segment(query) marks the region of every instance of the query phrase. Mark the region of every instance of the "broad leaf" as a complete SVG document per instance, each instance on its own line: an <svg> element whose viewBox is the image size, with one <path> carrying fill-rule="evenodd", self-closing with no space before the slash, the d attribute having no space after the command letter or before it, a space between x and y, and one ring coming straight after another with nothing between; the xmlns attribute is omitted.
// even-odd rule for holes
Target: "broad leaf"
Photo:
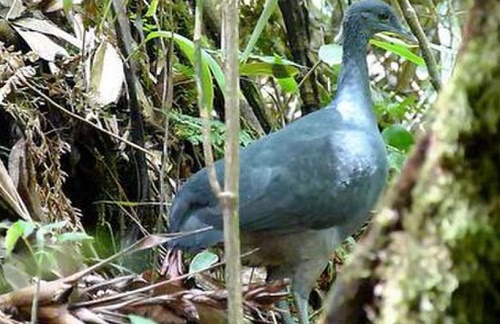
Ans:
<svg viewBox="0 0 500 324"><path fill-rule="evenodd" d="M6 254L9 255L13 250L18 240L22 237L26 237L30 235L34 231L35 227L34 223L27 221L22 220L18 220L8 229L6 234L5 241L5 246Z"/></svg>
<svg viewBox="0 0 500 324"><path fill-rule="evenodd" d="M87 233L81 232L67 232L57 236L58 243L59 242L79 242L85 240L93 240L93 237L86 234Z"/></svg>
<svg viewBox="0 0 500 324"><path fill-rule="evenodd" d="M131 324L156 324L158 323L150 319L145 318L140 316L130 314L128 315L127 315L129 319Z"/></svg>
<svg viewBox="0 0 500 324"><path fill-rule="evenodd" d="M202 49L201 75L202 89L204 95L202 96L204 100L203 105L210 111L212 110L213 106L214 93L211 70L212 71L221 89L225 90L225 82L222 71L217 63L207 52ZM174 41L182 52L194 67L195 47L192 41L181 35L172 32L162 31L154 31L147 35L146 42L159 37L162 37L175 40Z"/></svg>
<svg viewBox="0 0 500 324"><path fill-rule="evenodd" d="M299 73L299 70L295 66L264 62L253 62L249 63L245 63L240 65L240 75L247 76L270 76L278 79L292 77Z"/></svg>
<svg viewBox="0 0 500 324"><path fill-rule="evenodd" d="M218 261L218 256L215 254L207 250L197 254L192 260L189 267L189 273L192 273L208 268L214 264Z"/></svg>
<svg viewBox="0 0 500 324"><path fill-rule="evenodd" d="M394 53L416 64L417 65L422 66L426 64L423 58L415 54L410 50L408 45L403 42L396 42L392 43L392 42L376 40L371 38L370 44Z"/></svg>
<svg viewBox="0 0 500 324"><path fill-rule="evenodd" d="M322 45L319 50L318 55L321 60L331 66L341 64L342 58L342 46L337 44L325 44L327 45Z"/></svg>
<svg viewBox="0 0 500 324"><path fill-rule="evenodd" d="M411 147L415 142L413 134L408 131L403 127L399 125L391 125L383 130L382 135L385 142L387 144L404 152L408 152Z"/></svg>

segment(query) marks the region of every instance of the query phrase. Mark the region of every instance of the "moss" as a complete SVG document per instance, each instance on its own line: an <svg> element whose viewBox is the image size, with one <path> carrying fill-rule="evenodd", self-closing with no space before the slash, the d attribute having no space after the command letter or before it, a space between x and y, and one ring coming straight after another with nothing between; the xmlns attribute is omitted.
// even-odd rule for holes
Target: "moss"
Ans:
<svg viewBox="0 0 500 324"><path fill-rule="evenodd" d="M500 17L500 6L496 5L495 10L489 12L479 37L469 42L456 69L453 81L441 94L437 103L431 131L433 140L425 162L420 170L418 182L412 193L413 203L404 218L404 232L393 234L387 255L377 270L382 283L377 289L380 298L377 321L381 323L441 323L451 319L458 323L496 323L500 312L500 271L500 143L500 55L498 34Z"/></svg>

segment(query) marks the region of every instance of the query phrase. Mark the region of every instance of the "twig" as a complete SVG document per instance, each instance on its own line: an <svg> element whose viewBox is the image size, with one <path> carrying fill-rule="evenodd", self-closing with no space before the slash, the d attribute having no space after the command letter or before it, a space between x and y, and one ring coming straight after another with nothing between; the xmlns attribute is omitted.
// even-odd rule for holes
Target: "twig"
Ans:
<svg viewBox="0 0 500 324"><path fill-rule="evenodd" d="M226 277L228 296L228 323L243 323L243 308L241 278L239 207L239 134L240 130L239 83L239 13L238 0L227 0L223 2L222 19L222 53L224 53L224 65L226 77L225 108L227 141L225 147L224 174L224 191L220 196L223 209L225 255L227 260L226 271Z"/></svg>
<svg viewBox="0 0 500 324"><path fill-rule="evenodd" d="M297 85L297 89L301 89L300 88L304 83L312 74L322 62L321 60L318 60L313 66L306 74ZM292 99L293 97L294 96L289 96L283 105L283 107L287 107Z"/></svg>
<svg viewBox="0 0 500 324"><path fill-rule="evenodd" d="M214 160L211 141L210 117L204 103L205 103L204 97L205 95L202 87L201 70L201 37L202 31L203 5L202 0L196 0L195 17L195 27L193 39L195 50L194 64L196 85L198 96L198 103L200 114L203 121L202 129L203 141L203 149L206 167L208 172L208 177L211 188L217 197L219 197L222 190L217 178L216 171L214 165Z"/></svg>
<svg viewBox="0 0 500 324"><path fill-rule="evenodd" d="M53 302L72 289L72 288L80 279L101 267L109 263L126 254L161 245L174 238L196 234L211 229L211 227L207 227L199 230L184 233L180 235L176 234L152 235L143 238L121 251L87 268L63 278L48 282L40 281L33 285L21 288L17 290L4 294L0 295L0 304L5 307L9 308L15 305L16 307L27 306L31 306L36 295L41 304L46 305L47 301Z"/></svg>
<svg viewBox="0 0 500 324"><path fill-rule="evenodd" d="M162 215L169 215L169 208L165 200L166 198L169 202L172 198L172 193L168 181L164 178L166 177L169 164L169 147L168 143L170 124L170 117L168 112L172 109L173 101L173 62L172 62L174 47L174 43L173 39L169 39L168 48L166 48L164 40L161 38L160 42L162 50L166 51L166 75L163 80L162 94L161 98L162 106L162 111L165 112L164 116L165 120L164 125L164 134L162 154L162 163L160 171L160 200L161 204L159 212L160 212L160 216L158 219L158 227L162 227L164 224ZM172 5L168 5L168 23L173 25L173 20ZM159 19L155 13L154 18L158 26L160 26Z"/></svg>
<svg viewBox="0 0 500 324"><path fill-rule="evenodd" d="M422 55L425 61L430 75L431 83L437 92L441 87L441 79L440 74L438 70L436 61L434 56L430 48L430 45L424 32L419 22L415 11L413 7L408 0L397 0L402 10L404 16L411 30L418 40Z"/></svg>
<svg viewBox="0 0 500 324"><path fill-rule="evenodd" d="M123 65L125 76L125 83L128 97L127 104L129 111L130 129L132 141L140 146L144 146L145 140L145 135L144 124L139 101L138 94L144 92L141 88L141 84L137 76L139 68L136 60L131 60ZM129 23L127 12L127 2L122 0L112 0L113 4L112 9L115 16L114 26L118 46L123 56L128 58L134 52L133 47L135 43ZM149 193L149 177L147 167L147 161L144 152L140 151L132 152L132 156L136 164L138 193L136 194L137 200L142 201L148 199ZM141 214L142 210L138 209L138 213Z"/></svg>
<svg viewBox="0 0 500 324"><path fill-rule="evenodd" d="M150 292L158 288L187 278L203 272L209 271L218 267L225 265L227 261L221 261L208 267L195 271L167 280L163 281L133 290L105 297L98 299L87 301L75 303L70 306L73 307L88 307L93 305L102 303L109 302L131 296L141 293ZM241 257L244 258L252 254L259 249L254 249L242 255ZM230 295L227 296L230 298Z"/></svg>
<svg viewBox="0 0 500 324"><path fill-rule="evenodd" d="M154 154L146 149L115 134L101 127L70 111L60 105L54 101L48 96L38 89L27 80L23 83L30 89L35 92L56 108L60 110L70 116L108 135L113 138L130 146L150 156L154 156Z"/></svg>

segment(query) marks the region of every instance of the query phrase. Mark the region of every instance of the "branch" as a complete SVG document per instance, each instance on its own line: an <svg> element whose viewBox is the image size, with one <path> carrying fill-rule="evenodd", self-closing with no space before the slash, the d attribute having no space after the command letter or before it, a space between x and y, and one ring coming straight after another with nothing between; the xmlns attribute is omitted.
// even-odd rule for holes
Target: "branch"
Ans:
<svg viewBox="0 0 500 324"><path fill-rule="evenodd" d="M160 200L159 215L157 223L157 232L166 224L162 220L165 214L168 218L170 214L169 208L166 202L171 202L172 196L172 191L165 176L168 174L169 160L169 147L168 143L170 124L170 120L169 113L172 109L173 101L173 64L174 42L171 38L168 44L168 48L165 44L163 39L160 39L161 50L166 51L166 73L162 81L161 111L166 112L164 115L164 137L162 151L162 156L160 174ZM173 25L173 17L172 6L168 6L168 10L167 17L168 23ZM157 25L160 26L160 20L156 13L153 18ZM171 222L167 221L167 225Z"/></svg>
<svg viewBox="0 0 500 324"><path fill-rule="evenodd" d="M134 148L139 151L151 156L154 156L154 153L150 152L145 148L115 134L108 130L101 127L82 117L77 114L70 111L57 103L53 100L47 95L38 89L32 84L28 81L22 82L29 88L43 98L54 107L60 110L71 117L84 123L92 127L125 144Z"/></svg>
<svg viewBox="0 0 500 324"><path fill-rule="evenodd" d="M422 54L427 66L432 84L435 90L439 91L441 87L441 79L440 75L435 58L430 48L430 45L422 28L419 22L415 11L413 7L408 0L399 0L397 1L401 8L404 16L413 34L417 37Z"/></svg>
<svg viewBox="0 0 500 324"><path fill-rule="evenodd" d="M138 95L140 84L137 75L139 68L133 59L123 63L128 98L127 102L130 113L131 137L133 142L140 146L144 146L144 142L145 134L144 127ZM113 9L116 16L114 24L118 44L121 52L124 57L130 57L134 51L133 46L135 43L130 28L126 10L126 1L118 0L113 0ZM137 179L138 183L138 187L137 201L143 201L148 198L149 186L149 178L147 168L147 163L144 151L138 150L133 153L134 160L136 160L138 171Z"/></svg>

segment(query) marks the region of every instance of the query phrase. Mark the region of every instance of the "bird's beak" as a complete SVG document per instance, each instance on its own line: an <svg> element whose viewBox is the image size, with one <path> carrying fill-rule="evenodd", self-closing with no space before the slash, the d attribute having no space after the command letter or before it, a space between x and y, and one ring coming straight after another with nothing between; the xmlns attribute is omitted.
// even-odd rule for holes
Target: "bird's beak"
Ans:
<svg viewBox="0 0 500 324"><path fill-rule="evenodd" d="M402 36L408 41L412 44L418 44L418 39L407 29L403 27L397 32Z"/></svg>
<svg viewBox="0 0 500 324"><path fill-rule="evenodd" d="M418 44L418 39L407 29L402 26L396 26L398 27L388 28L390 29L386 32L390 35L395 36L399 38L404 38L409 44L414 45Z"/></svg>

